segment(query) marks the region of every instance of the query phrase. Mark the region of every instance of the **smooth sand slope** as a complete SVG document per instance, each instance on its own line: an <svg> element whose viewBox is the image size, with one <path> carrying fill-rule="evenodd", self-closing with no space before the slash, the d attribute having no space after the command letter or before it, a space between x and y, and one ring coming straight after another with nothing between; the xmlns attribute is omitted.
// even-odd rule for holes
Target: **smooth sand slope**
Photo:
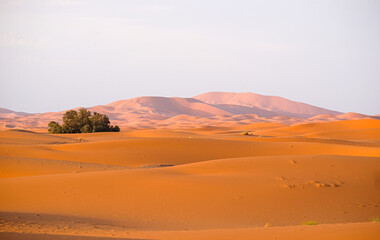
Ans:
<svg viewBox="0 0 380 240"><path fill-rule="evenodd" d="M380 133L380 121L376 119L364 119L360 120L356 120L338 121L322 123L317 123L303 124L287 127L277 128L273 129L256 131L255 134L267 135L274 136L301 136L321 138L343 139L346 140L375 140L379 139Z"/></svg>
<svg viewBox="0 0 380 240"><path fill-rule="evenodd" d="M380 120L356 120L295 126L270 123L263 123L237 127L188 130L134 130L118 133L75 134L69 135L49 135L30 132L10 131L0 132L0 195L0 239L185 239L378 239L380 235L380 224L372 221L380 217L380 148L377 144L380 138L373 130L378 129ZM255 132L267 132L270 137L258 137ZM251 131L252 135L241 135L242 129ZM312 221L318 225L303 225ZM360 139L355 138L359 131ZM329 139L324 137L330 132Z"/></svg>

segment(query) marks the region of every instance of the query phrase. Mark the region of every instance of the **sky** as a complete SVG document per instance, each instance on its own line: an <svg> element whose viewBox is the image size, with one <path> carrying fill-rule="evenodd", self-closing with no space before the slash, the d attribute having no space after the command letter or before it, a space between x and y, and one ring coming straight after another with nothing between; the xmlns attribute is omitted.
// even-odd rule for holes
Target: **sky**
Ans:
<svg viewBox="0 0 380 240"><path fill-rule="evenodd" d="M32 113L59 111L77 107L88 107L141 96L191 97L208 91L251 92L266 95L279 96L333 110L369 114L380 114L380 0L290 0L286 1L262 0L102 0L0 0L0 107Z"/></svg>

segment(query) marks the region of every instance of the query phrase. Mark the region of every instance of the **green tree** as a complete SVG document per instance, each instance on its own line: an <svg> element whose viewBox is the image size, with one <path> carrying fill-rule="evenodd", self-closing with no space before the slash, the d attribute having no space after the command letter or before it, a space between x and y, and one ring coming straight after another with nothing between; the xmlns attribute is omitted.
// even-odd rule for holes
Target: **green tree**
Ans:
<svg viewBox="0 0 380 240"><path fill-rule="evenodd" d="M79 110L78 115L79 120L80 124L80 132L83 133L88 133L92 132L93 126L93 125L90 119L91 115L91 112L83 108Z"/></svg>
<svg viewBox="0 0 380 240"><path fill-rule="evenodd" d="M95 112L94 113L90 118L90 120L93 125L93 132L105 132L110 131L110 123L109 118L105 115Z"/></svg>
<svg viewBox="0 0 380 240"><path fill-rule="evenodd" d="M91 125L87 124L83 126L80 130L81 133L91 133L92 132L92 128Z"/></svg>
<svg viewBox="0 0 380 240"><path fill-rule="evenodd" d="M59 133L63 133L63 129L62 128L57 122L52 121L48 124L49 128L48 132L54 134Z"/></svg>
<svg viewBox="0 0 380 240"><path fill-rule="evenodd" d="M74 110L70 110L64 113L62 118L63 122L62 127L56 122L50 122L48 126L49 126L49 133L81 133L102 132L109 132L111 131L116 132L120 132L120 127L111 125L109 119L106 115L94 112L92 116L91 112L85 109L79 109L78 112Z"/></svg>
<svg viewBox="0 0 380 240"><path fill-rule="evenodd" d="M111 125L110 127L110 131L113 132L120 132L120 128L116 125L115 126Z"/></svg>
<svg viewBox="0 0 380 240"><path fill-rule="evenodd" d="M90 120L91 114L91 112L83 108L78 111L78 116L81 126L82 129L85 125L89 125L91 127L92 124Z"/></svg>
<svg viewBox="0 0 380 240"><path fill-rule="evenodd" d="M65 133L79 133L82 126L80 125L82 125L78 115L78 112L74 110L70 110L65 113L64 114L62 118L63 122L63 123L62 127Z"/></svg>

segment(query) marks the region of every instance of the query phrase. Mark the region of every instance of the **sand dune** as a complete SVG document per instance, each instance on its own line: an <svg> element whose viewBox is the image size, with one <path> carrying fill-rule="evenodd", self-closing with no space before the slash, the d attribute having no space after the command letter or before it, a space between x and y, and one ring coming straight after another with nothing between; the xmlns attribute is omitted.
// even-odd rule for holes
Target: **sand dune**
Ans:
<svg viewBox="0 0 380 240"><path fill-rule="evenodd" d="M114 107L114 110L119 112L134 111L142 111L144 110L148 113L152 112L155 113L168 116L174 116L180 114L197 115L195 116L207 117L215 115L228 115L232 113L221 110L211 105L207 104L195 99L189 98L176 98L154 97L141 97L128 100L115 102L108 105L109 106Z"/></svg>
<svg viewBox="0 0 380 240"><path fill-rule="evenodd" d="M164 129L130 129L117 133L70 134L60 135L12 130L0 131L0 239L43 239L253 239L377 239L380 233L379 223L370 222L380 216L380 136L378 132L380 120L370 119L355 120L293 125L271 122L262 122L243 125L213 126L174 130ZM317 226L306 226L307 222L317 223ZM250 135L241 135L242 131L248 131Z"/></svg>
<svg viewBox="0 0 380 240"><path fill-rule="evenodd" d="M124 169L126 168L111 165L97 164L81 162L73 161L67 161L47 159L43 159L12 157L5 157L0 159L1 170L0 173L0 178L19 177L28 176L49 175L67 173L77 173L86 172L103 171L119 169Z"/></svg>
<svg viewBox="0 0 380 240"><path fill-rule="evenodd" d="M125 129L129 128L140 129L144 128L169 129L183 129L198 128L204 126L217 126L230 127L241 125L252 124L258 122L270 122L286 124L298 124L314 122L322 122L340 120L348 120L368 118L378 118L375 116L371 116L355 113L347 113L343 114L339 112L321 108L303 103L292 101L284 98L272 96L267 96L251 93L230 93L213 92L199 95L193 98L167 97L140 97L124 100L117 101L106 105L100 105L87 108L88 110L105 114L110 118L112 124L116 124ZM16 112L6 109L0 109L0 129L36 129L45 130L50 121L54 121L61 122L62 114L66 111L31 114Z"/></svg>
<svg viewBox="0 0 380 240"><path fill-rule="evenodd" d="M356 113L350 112L348 113L342 114L335 116L339 119L346 120L361 119L365 118L369 118L369 116L367 115Z"/></svg>
<svg viewBox="0 0 380 240"><path fill-rule="evenodd" d="M45 133L43 134L31 131L21 130L8 130L4 131L0 131L0 145L2 144L23 145L34 144L32 145L45 144L58 144L79 142L79 140L78 139L68 138L66 136L62 135L50 135Z"/></svg>
<svg viewBox="0 0 380 240"><path fill-rule="evenodd" d="M264 122L256 122L258 123L254 123L245 125L243 125L235 128L238 130L256 130L273 129L282 127L286 127L288 125L280 123Z"/></svg>
<svg viewBox="0 0 380 240"><path fill-rule="evenodd" d="M238 142L237 140L201 138L155 138L131 138L116 140L89 142L85 143L50 145L0 145L0 151L5 152L14 157L25 157L74 161L110 165L135 167L156 164L170 164L174 165L215 159L237 157L260 156L326 154L361 156L380 156L380 149L372 147L335 144L326 144L318 142L295 142L293 143L272 141L254 142L247 138L242 138ZM109 135L111 139L119 134L115 133L113 135Z"/></svg>
<svg viewBox="0 0 380 240"><path fill-rule="evenodd" d="M12 231L18 227L10 224L7 227L8 232L0 232L0 238L10 240L34 240L38 239L51 240L127 240L151 240L155 239L176 240L183 239L181 240L202 239L219 240L242 239L240 240L260 239L265 240L280 239L284 240L305 239L315 240L319 239L334 240L340 239L349 240L363 239L372 240L377 240L379 235L379 228L378 224L369 222L361 223L329 224L325 224L314 226L294 226L261 228L243 228L221 229L204 230L160 231L136 231L120 226L100 225L81 223L79 227L75 225L63 225L41 224L40 222L33 225L30 221L25 221L24 233L20 233ZM71 235L74 230L78 234L75 236ZM17 222L21 222L19 218ZM49 232L45 232L48 228Z"/></svg>
<svg viewBox="0 0 380 240"><path fill-rule="evenodd" d="M321 137L339 139L353 140L372 139L379 139L380 133L380 120L374 119L364 119L360 120L355 120L335 121L331 122L319 123L304 124L281 128L277 128L274 130L269 130L257 131L256 133L261 135L282 136L298 136L317 137Z"/></svg>
<svg viewBox="0 0 380 240"><path fill-rule="evenodd" d="M74 174L68 174L2 179L0 183L0 189L7 193L1 200L0 211L66 215L98 219L116 224L122 224L139 229L202 229L264 226L267 221L276 226L297 225L307 221L326 223L362 222L380 213L380 193L377 184L380 165L378 158L337 156L282 156L276 157L238 158L217 160L166 168L110 171ZM299 171L304 172L300 176ZM323 201L328 197L329 201Z"/></svg>
<svg viewBox="0 0 380 240"><path fill-rule="evenodd" d="M261 109L273 112L280 113L284 115L305 118L320 114L331 114L336 115L341 113L325 109L302 103L298 102L291 101L287 99L279 97L273 96L267 96L251 93L242 93L220 92L211 92L203 94L193 97L209 104L228 104L244 106L251 107L257 107Z"/></svg>
<svg viewBox="0 0 380 240"><path fill-rule="evenodd" d="M0 108L0 118L6 118L18 116L24 116L29 115L29 113L21 112L15 112L11 110L4 108Z"/></svg>

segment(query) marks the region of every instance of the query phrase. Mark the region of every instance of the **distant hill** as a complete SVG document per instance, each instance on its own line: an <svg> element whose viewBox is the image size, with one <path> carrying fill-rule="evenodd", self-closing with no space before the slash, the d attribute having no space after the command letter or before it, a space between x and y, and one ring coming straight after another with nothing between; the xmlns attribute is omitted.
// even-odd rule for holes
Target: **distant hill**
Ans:
<svg viewBox="0 0 380 240"><path fill-rule="evenodd" d="M29 113L19 112L15 112L11 110L4 108L0 108L0 118L10 118L18 116L27 116L32 114Z"/></svg>
<svg viewBox="0 0 380 240"><path fill-rule="evenodd" d="M335 111L322 108L299 102L292 101L281 97L273 96L266 96L258 94L250 93L213 92L203 94L193 97L206 103L217 105L222 104L244 106L249 107L253 107L272 112L276 114L281 115L301 118L305 118L312 117L316 115L325 114L337 115L343 113Z"/></svg>
<svg viewBox="0 0 380 240"><path fill-rule="evenodd" d="M31 115L30 113L20 112L15 112L11 110L4 108L0 108L0 117L8 117L12 115L14 116L17 115L22 116Z"/></svg>
<svg viewBox="0 0 380 240"><path fill-rule="evenodd" d="M267 96L251 93L239 93L211 92L196 96L192 98L166 97L140 97L124 100L117 101L106 105L100 105L88 108L88 110L105 114L110 118L112 124L116 124L122 127L133 128L190 128L206 126L213 126L240 125L249 124L257 122L271 122L291 124L310 122L315 122L363 118L370 118L370 116L354 113L344 114L336 111L325 109L299 102L292 101L284 98L272 96ZM8 109L0 108L0 128L23 128L27 129L38 128L46 128L49 121L56 121L60 122L64 111L37 114L33 114L14 112Z"/></svg>

